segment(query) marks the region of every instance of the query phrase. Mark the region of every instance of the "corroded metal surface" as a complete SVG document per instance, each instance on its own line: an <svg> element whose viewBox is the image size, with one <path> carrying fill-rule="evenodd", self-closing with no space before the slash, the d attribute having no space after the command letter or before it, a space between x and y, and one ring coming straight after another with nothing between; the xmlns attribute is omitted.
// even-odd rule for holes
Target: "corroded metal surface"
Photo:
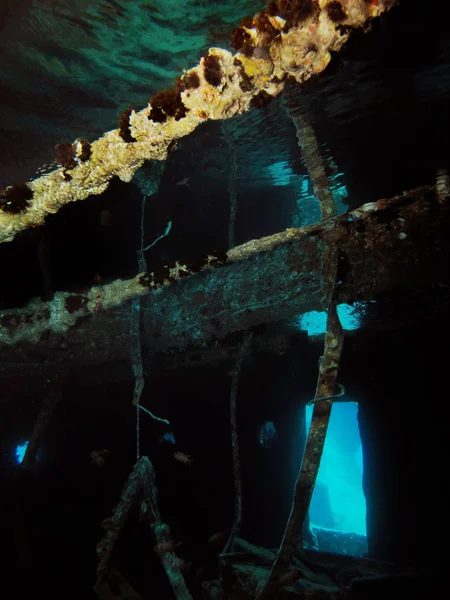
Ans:
<svg viewBox="0 0 450 600"><path fill-rule="evenodd" d="M143 355L146 359L157 352L196 346L200 349L219 341L233 332L295 316L309 310L322 310L324 296L322 262L323 247L336 245L339 259L337 297L338 302L371 300L391 292L426 287L437 281L447 264L446 235L449 219L449 202L437 202L435 187L425 186L399 196L364 205L356 210L313 226L289 230L239 246L230 251L225 265L192 275L154 292L148 292L143 305ZM59 292L52 304L37 301L21 309L0 312L0 363L25 361L48 364L92 365L128 359L126 344L129 334L129 302L123 306L97 313L89 310L80 296L81 310L75 314L74 324L55 332L46 314L61 310L57 323L64 324L66 316L62 299L72 294ZM114 286L129 289L129 282L114 282ZM27 341L32 328L34 342Z"/></svg>

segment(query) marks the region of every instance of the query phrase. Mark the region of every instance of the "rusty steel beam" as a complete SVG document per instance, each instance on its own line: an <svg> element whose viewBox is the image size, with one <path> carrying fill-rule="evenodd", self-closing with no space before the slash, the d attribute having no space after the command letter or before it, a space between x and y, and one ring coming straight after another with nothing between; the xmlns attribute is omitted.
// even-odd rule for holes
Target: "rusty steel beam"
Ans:
<svg viewBox="0 0 450 600"><path fill-rule="evenodd" d="M266 323L287 319L310 310L321 310L323 306L324 267L322 258L325 247L335 246L339 258L336 302L366 301L397 291L404 291L429 286L437 281L447 264L446 235L449 219L449 201L438 201L435 186L424 186L391 198L364 205L353 211L312 226L289 230L236 247L228 252L225 264L196 273L147 294L142 300L143 308L142 353L146 361L159 352L178 351L196 347L200 349L219 343L230 334ZM44 364L98 365L114 361L128 361L130 302L99 313L89 310L82 295L77 299L81 308L75 315L64 314L72 304L63 301L74 294L59 292L50 303L34 301L24 308L0 312L0 363L31 361ZM53 330L49 313L55 315L56 303L60 312L57 318L58 330ZM132 284L120 282L124 288ZM67 329L60 327L67 322Z"/></svg>

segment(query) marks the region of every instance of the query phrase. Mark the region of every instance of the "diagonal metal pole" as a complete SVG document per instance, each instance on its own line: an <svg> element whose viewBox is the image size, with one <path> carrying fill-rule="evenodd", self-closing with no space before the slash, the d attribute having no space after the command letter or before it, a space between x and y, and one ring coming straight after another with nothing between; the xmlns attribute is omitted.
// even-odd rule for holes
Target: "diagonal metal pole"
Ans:
<svg viewBox="0 0 450 600"><path fill-rule="evenodd" d="M322 260L322 282L323 295L327 308L327 328L325 338L324 353L319 362L319 372L314 401L313 414L301 467L296 482L291 510L281 544L268 578L257 591L256 598L262 600L273 594L282 575L289 570L296 548L301 538L302 526L308 511L321 460L334 397L341 354L343 346L344 334L337 311L336 298L336 289L339 256L337 246L328 244L325 248ZM337 211L331 192L314 130L308 122L299 114L291 114L297 130L297 135L305 164L314 183L315 195L320 204L322 220L336 216Z"/></svg>

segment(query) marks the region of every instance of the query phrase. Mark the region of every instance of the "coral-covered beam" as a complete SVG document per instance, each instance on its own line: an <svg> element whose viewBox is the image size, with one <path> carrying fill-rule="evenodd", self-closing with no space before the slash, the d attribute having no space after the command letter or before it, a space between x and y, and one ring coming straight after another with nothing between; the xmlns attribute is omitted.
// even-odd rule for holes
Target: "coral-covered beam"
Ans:
<svg viewBox="0 0 450 600"><path fill-rule="evenodd" d="M0 361L21 361L25 356L34 361L62 360L66 364L100 364L115 360L126 360L129 334L129 301L137 294L142 295L143 339L143 356L172 348L184 349L190 345L205 346L232 333L265 323L291 317L304 312L323 309L324 289L323 257L325 247L336 246L339 258L337 302L370 300L396 290L405 290L435 283L446 263L445 245L449 218L449 199L438 201L435 186L425 186L392 198L364 205L353 211L304 228L292 229L233 248L222 256L205 259L197 264L183 265L157 273L142 274L133 279L95 287L83 294L59 292L48 303L36 298L23 308L0 311ZM126 310L119 307L126 302Z"/></svg>
<svg viewBox="0 0 450 600"><path fill-rule="evenodd" d="M233 34L232 45L238 52L234 55L220 48L211 48L198 65L179 78L174 89L157 93L151 98L147 107L140 111L128 110L121 115L118 129L108 132L91 144L83 139L58 146L57 157L59 168L28 183L9 187L0 194L0 242L12 241L19 232L27 228L43 225L48 214L56 213L63 205L105 192L113 176L129 183L138 168L148 159L164 160L174 141L189 134L205 120L222 120L241 114L281 93L288 75L300 83L325 69L331 58L331 52L339 51L355 28L359 28L394 5L396 0L344 0L340 3L326 0L271 1L266 9L237 28Z"/></svg>

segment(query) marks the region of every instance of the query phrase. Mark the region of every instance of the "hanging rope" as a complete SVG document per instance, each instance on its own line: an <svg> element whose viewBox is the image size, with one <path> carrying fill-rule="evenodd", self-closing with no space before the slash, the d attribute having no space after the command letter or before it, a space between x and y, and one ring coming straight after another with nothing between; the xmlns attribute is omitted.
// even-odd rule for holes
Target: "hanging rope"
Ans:
<svg viewBox="0 0 450 600"><path fill-rule="evenodd" d="M228 234L228 249L231 249L235 247L235 226L237 207L237 201L236 182L237 170L236 147L224 121L221 122L221 129L223 134L221 137L227 144L230 150L229 163L230 168L228 182L228 187L230 203L230 210Z"/></svg>
<svg viewBox="0 0 450 600"><path fill-rule="evenodd" d="M139 405L136 405L136 461L140 461L140 414Z"/></svg>
<svg viewBox="0 0 450 600"><path fill-rule="evenodd" d="M156 420L165 424L171 424L169 423L171 422L166 419L158 417L155 415L150 411L144 407L139 404L136 404L137 408L143 411L149 415L152 419Z"/></svg>
<svg viewBox="0 0 450 600"><path fill-rule="evenodd" d="M140 415L139 404L144 386L144 381L140 337L140 313L141 305L139 296L133 298L131 311L130 328L130 353L133 371L135 380L133 398L133 403L136 407L136 460L139 461L140 457ZM145 272L147 268L143 250L144 236L144 225L145 207L147 196L143 194L141 209L140 240L139 248L137 252L138 272Z"/></svg>
<svg viewBox="0 0 450 600"><path fill-rule="evenodd" d="M133 298L131 311L130 326L130 340L129 351L135 380L133 398L133 403L136 407L136 450L137 462L140 458L140 410L144 411L155 420L162 422L166 424L170 424L168 420L160 418L139 404L140 402L145 383L142 360L140 331L141 309L141 297L137 296ZM140 232L140 241L139 248L137 252L138 272L142 273L147 271L147 263L144 254L144 252L152 247L159 241L170 233L172 223L170 220L166 227L165 232L144 248L144 237L145 207L148 196L143 193L142 198Z"/></svg>
<svg viewBox="0 0 450 600"><path fill-rule="evenodd" d="M232 376L232 383L230 395L230 418L232 445L233 464L235 491L235 518L229 538L223 550L224 554L231 551L235 539L239 534L242 518L242 483L238 436L237 429L237 394L239 381L243 360L250 347L253 336L253 332L247 332L240 347L239 352Z"/></svg>

